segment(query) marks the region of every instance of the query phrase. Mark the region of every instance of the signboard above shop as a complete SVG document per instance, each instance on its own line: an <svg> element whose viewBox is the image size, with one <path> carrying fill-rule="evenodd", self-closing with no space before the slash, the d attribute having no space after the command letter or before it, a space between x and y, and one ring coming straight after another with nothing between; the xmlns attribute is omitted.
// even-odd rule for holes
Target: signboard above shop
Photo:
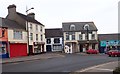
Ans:
<svg viewBox="0 0 120 74"><path fill-rule="evenodd" d="M100 46L104 47L109 46L116 46L120 45L120 40L111 40L107 41L100 41Z"/></svg>

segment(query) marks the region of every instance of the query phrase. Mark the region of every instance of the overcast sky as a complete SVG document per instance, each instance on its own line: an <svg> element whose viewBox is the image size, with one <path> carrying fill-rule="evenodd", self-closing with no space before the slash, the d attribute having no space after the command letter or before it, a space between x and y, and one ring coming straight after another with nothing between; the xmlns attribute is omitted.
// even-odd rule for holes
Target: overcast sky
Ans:
<svg viewBox="0 0 120 74"><path fill-rule="evenodd" d="M100 34L111 33L118 33L118 3L120 0L1 0L0 9L0 17L6 17L8 13L7 7L12 4L15 4L17 6L16 11L25 14L26 9L26 5L28 9L32 7L34 7L34 9L29 11L30 12L34 12L35 14L35 18L40 22L45 25L46 28L62 28L62 22L86 22L93 21L98 29L98 33Z"/></svg>

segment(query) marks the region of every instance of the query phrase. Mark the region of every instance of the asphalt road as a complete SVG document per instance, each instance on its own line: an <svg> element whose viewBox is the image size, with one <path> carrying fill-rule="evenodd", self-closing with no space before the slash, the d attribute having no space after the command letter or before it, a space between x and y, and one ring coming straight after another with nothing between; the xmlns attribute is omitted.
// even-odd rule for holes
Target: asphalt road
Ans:
<svg viewBox="0 0 120 74"><path fill-rule="evenodd" d="M2 71L5 72L71 72L86 68L91 66L95 66L96 65L105 63L113 61L117 61L119 59L116 57L108 57L108 56L103 54L97 55L89 55L73 54L68 54L66 55L65 56L65 57L54 58L50 59L38 60L31 61L21 62L15 63L3 64L2 67Z"/></svg>

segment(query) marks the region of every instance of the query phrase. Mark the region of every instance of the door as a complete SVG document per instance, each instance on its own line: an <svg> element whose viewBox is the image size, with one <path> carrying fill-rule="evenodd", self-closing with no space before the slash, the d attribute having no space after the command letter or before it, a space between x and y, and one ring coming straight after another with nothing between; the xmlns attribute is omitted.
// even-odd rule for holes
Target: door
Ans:
<svg viewBox="0 0 120 74"><path fill-rule="evenodd" d="M29 45L29 55L32 55L33 53L33 46L31 45Z"/></svg>
<svg viewBox="0 0 120 74"><path fill-rule="evenodd" d="M12 43L14 44L10 44L10 57L16 57L23 56L27 56L27 44L25 43Z"/></svg>
<svg viewBox="0 0 120 74"><path fill-rule="evenodd" d="M83 45L81 43L79 46L80 50L80 52L83 52Z"/></svg>
<svg viewBox="0 0 120 74"><path fill-rule="evenodd" d="M46 48L47 52L51 52L52 50L51 49L51 45L46 45Z"/></svg>

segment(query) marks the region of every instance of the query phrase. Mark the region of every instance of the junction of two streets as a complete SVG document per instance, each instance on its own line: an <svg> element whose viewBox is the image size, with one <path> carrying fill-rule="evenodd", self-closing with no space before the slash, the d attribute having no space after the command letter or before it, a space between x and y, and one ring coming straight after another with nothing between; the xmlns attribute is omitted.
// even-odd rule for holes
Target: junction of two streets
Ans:
<svg viewBox="0 0 120 74"><path fill-rule="evenodd" d="M103 54L88 55L76 54L65 54L64 57L60 57L49 59L37 60L29 61L14 63L3 64L2 67L2 71L5 72L72 72L83 69L89 67L105 63L115 61L119 60L118 59L117 57L108 57L107 55Z"/></svg>

